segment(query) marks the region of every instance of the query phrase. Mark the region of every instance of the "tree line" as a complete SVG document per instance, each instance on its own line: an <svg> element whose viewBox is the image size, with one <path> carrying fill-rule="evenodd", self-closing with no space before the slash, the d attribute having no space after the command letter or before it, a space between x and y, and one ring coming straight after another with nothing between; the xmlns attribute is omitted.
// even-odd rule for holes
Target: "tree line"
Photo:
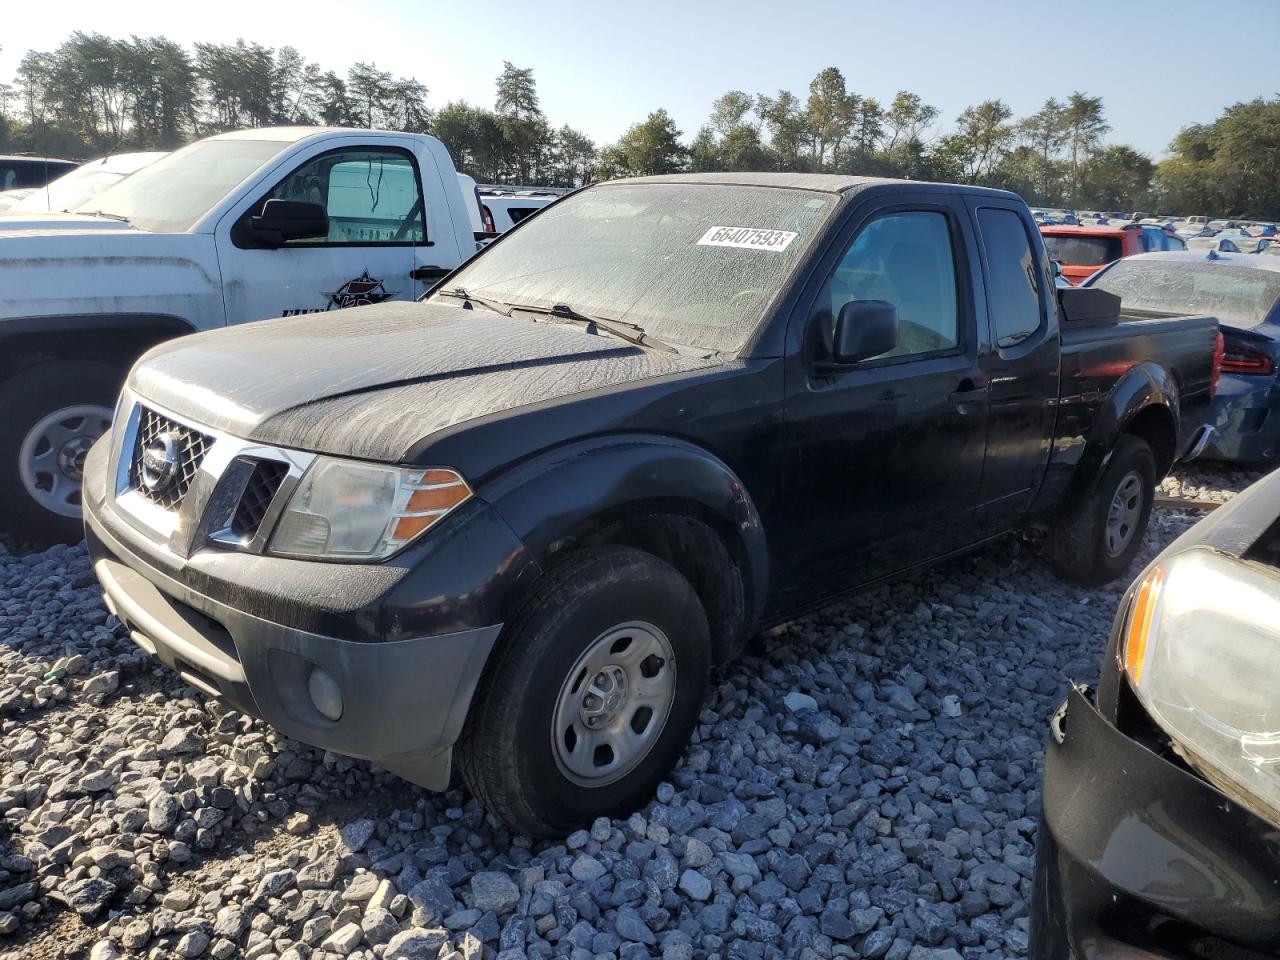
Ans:
<svg viewBox="0 0 1280 960"><path fill-rule="evenodd" d="M431 109L425 84L358 61L341 74L323 69L290 45L275 49L255 43L196 43L191 50L163 37L114 38L77 32L54 51L28 51L12 84L0 84L0 152L25 151L76 157L136 149L166 149L224 130L287 124L374 127L433 133L447 145L459 169L482 181L577 187L598 179L679 171L758 170L829 172L974 183L1011 189L1037 205L1280 218L1280 97L1236 104L1211 123L1183 128L1160 163L1128 145L1111 143L1102 99L1078 91L1048 100L1034 114L1020 118L999 98L969 106L948 126L938 109L913 92L900 90L888 104L852 90L838 67L823 68L804 93L728 91L713 102L707 122L688 141L664 108L629 127L616 143L600 147L570 125L552 126L541 109L532 69L503 64L492 108L456 101Z"/></svg>

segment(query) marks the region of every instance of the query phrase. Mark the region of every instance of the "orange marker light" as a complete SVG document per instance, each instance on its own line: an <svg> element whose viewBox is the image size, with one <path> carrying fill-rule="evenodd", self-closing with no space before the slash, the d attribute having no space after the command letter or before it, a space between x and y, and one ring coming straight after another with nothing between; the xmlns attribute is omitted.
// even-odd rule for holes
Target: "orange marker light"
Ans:
<svg viewBox="0 0 1280 960"><path fill-rule="evenodd" d="M1152 573L1145 578L1140 586L1130 614L1124 648L1124 668L1134 686L1140 683L1146 651L1148 636L1162 584L1163 572L1158 566Z"/></svg>
<svg viewBox="0 0 1280 960"><path fill-rule="evenodd" d="M446 486L415 490L411 495L406 506L406 512L415 513L437 510L446 510L459 504L469 496L469 491L466 485L459 481Z"/></svg>

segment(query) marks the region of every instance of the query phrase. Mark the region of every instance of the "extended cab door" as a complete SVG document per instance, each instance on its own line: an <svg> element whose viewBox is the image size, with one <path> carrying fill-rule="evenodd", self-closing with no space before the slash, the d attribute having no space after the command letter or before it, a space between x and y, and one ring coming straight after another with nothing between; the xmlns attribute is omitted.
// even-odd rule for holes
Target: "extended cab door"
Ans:
<svg viewBox="0 0 1280 960"><path fill-rule="evenodd" d="M780 533L785 557L784 604L813 601L959 548L972 539L986 432L986 386L977 363L982 341L975 315L972 230L959 194L939 191L927 202L895 203L890 194L856 208L811 283L813 294L793 315L787 366L786 407L790 445L785 498L791 521ZM885 300L897 308L902 333L897 348L845 367L830 364L833 325L842 305L853 300Z"/></svg>
<svg viewBox="0 0 1280 960"><path fill-rule="evenodd" d="M990 384L990 407L978 522L985 531L995 534L1018 524L1030 506L1047 467L1055 429L1061 353L1055 287L1039 234L1018 202L981 196L968 200L982 249L983 306L991 344L979 358L983 379Z"/></svg>
<svg viewBox="0 0 1280 960"><path fill-rule="evenodd" d="M429 156L426 170L412 137L335 144L323 142L294 160L269 187L221 220L216 233L228 322L234 323L413 298L430 286L424 270L433 252L433 204L440 201L439 179ZM291 241L272 249L255 240L248 226L250 217L260 214L268 198L304 201L323 206L329 219L327 236ZM458 264L451 225L445 249L448 269Z"/></svg>

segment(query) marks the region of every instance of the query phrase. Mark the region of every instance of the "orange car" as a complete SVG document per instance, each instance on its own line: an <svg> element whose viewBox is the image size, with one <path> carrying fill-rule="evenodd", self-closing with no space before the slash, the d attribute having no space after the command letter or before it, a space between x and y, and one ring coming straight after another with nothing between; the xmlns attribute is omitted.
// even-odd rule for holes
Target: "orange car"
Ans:
<svg viewBox="0 0 1280 960"><path fill-rule="evenodd" d="M1139 253L1186 249L1185 243L1172 232L1159 226L1133 223L1120 226L1095 226L1043 225L1040 229L1049 258L1060 263L1062 275L1075 286L1102 267L1124 257Z"/></svg>

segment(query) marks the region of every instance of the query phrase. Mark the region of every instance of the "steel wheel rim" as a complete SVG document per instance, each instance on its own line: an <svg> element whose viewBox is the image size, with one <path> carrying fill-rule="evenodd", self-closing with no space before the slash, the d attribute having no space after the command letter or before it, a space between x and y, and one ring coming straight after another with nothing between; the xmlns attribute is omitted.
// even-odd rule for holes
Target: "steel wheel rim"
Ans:
<svg viewBox="0 0 1280 960"><path fill-rule="evenodd" d="M557 766L565 777L579 786L605 787L625 777L649 754L664 730L676 695L676 662L670 641L661 629L645 621L633 621L614 626L589 643L565 678L554 705L550 735Z"/></svg>
<svg viewBox="0 0 1280 960"><path fill-rule="evenodd" d="M1141 515L1144 497L1141 476L1135 471L1130 471L1121 479L1110 505L1104 530L1104 547L1108 557L1117 558L1128 548L1133 541Z"/></svg>
<svg viewBox="0 0 1280 960"><path fill-rule="evenodd" d="M34 501L44 509L61 517L76 518L81 516L81 488L84 458L94 441L111 427L112 409L98 404L82 404L59 409L39 420L25 436L19 452L18 470L25 489Z"/></svg>

